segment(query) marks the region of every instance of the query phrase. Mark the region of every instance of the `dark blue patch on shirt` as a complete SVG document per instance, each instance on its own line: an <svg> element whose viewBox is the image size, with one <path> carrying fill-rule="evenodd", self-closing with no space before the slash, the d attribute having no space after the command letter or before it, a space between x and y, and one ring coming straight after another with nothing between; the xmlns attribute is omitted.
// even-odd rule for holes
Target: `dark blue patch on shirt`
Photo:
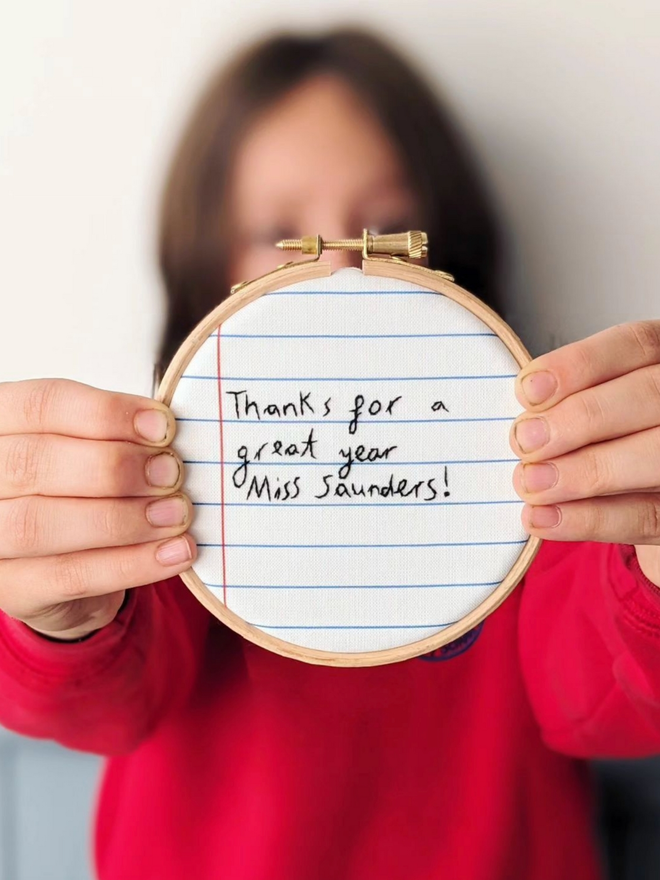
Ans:
<svg viewBox="0 0 660 880"><path fill-rule="evenodd" d="M456 657L467 651L476 641L481 633L484 623L483 621L474 628L455 640L426 654L420 655L417 659L435 662L448 660Z"/></svg>

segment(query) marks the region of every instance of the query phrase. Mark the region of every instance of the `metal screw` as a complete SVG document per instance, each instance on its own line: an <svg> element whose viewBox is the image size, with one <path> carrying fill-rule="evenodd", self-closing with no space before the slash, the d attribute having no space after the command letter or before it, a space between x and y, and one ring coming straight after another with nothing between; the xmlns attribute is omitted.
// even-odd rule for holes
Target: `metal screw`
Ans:
<svg viewBox="0 0 660 880"><path fill-rule="evenodd" d="M365 228L362 239L344 239L328 241L323 240L320 235L312 236L304 236L300 239L286 239L275 244L280 250L289 251L299 251L304 254L310 254L318 256L325 250L340 250L361 251L365 257L374 254L380 254L392 256L404 256L414 259L419 259L426 256L428 251L428 238L425 232L415 231L384 235L373 235Z"/></svg>

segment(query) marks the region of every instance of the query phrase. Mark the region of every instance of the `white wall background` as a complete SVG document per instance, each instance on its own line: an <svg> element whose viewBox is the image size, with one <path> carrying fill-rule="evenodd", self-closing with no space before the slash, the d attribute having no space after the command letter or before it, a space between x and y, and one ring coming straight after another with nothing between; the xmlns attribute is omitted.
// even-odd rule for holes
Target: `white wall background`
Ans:
<svg viewBox="0 0 660 880"><path fill-rule="evenodd" d="M55 374L110 388L148 394L160 319L160 296L153 255L155 205L165 162L190 100L208 72L238 44L271 27L311 27L343 21L371 22L410 51L451 99L484 162L513 232L517 255L507 315L535 353L618 322L660 313L657 279L660 274L660 12L655 0L440 0L402 4L388 0L327 0L229 3L225 0L118 0L110 5L80 0L2 0L0 17L0 381ZM0 852L0 880L78 880L86 875L86 828L93 764L60 751L0 737ZM71 778L66 810L62 809L61 780ZM36 852L62 854L37 867Z"/></svg>

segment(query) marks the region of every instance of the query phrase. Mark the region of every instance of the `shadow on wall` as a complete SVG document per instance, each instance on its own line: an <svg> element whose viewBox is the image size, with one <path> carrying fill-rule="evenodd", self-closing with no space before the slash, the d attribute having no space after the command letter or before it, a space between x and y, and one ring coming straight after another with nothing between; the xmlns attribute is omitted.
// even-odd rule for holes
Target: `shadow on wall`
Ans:
<svg viewBox="0 0 660 880"><path fill-rule="evenodd" d="M657 880L660 875L660 757L636 760L598 761L593 763L599 795L598 829L600 834L606 862L609 868L608 880Z"/></svg>
<svg viewBox="0 0 660 880"><path fill-rule="evenodd" d="M95 756L69 751L54 744L15 736L0 728L0 880L90 880L93 876L91 858L91 820L101 761Z"/></svg>

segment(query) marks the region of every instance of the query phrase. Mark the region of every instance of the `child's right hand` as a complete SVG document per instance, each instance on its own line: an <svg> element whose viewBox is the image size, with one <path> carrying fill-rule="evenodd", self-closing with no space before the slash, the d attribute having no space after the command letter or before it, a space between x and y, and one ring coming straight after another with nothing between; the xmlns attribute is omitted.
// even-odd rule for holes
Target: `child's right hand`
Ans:
<svg viewBox="0 0 660 880"><path fill-rule="evenodd" d="M182 483L182 463L169 447L175 431L175 421L168 407L149 398L105 391L68 380L50 379L0 383L0 609L42 633L63 640L79 638L112 622L122 604L125 589L169 578L191 567L197 548L186 532L193 514L190 500L176 491Z"/></svg>

